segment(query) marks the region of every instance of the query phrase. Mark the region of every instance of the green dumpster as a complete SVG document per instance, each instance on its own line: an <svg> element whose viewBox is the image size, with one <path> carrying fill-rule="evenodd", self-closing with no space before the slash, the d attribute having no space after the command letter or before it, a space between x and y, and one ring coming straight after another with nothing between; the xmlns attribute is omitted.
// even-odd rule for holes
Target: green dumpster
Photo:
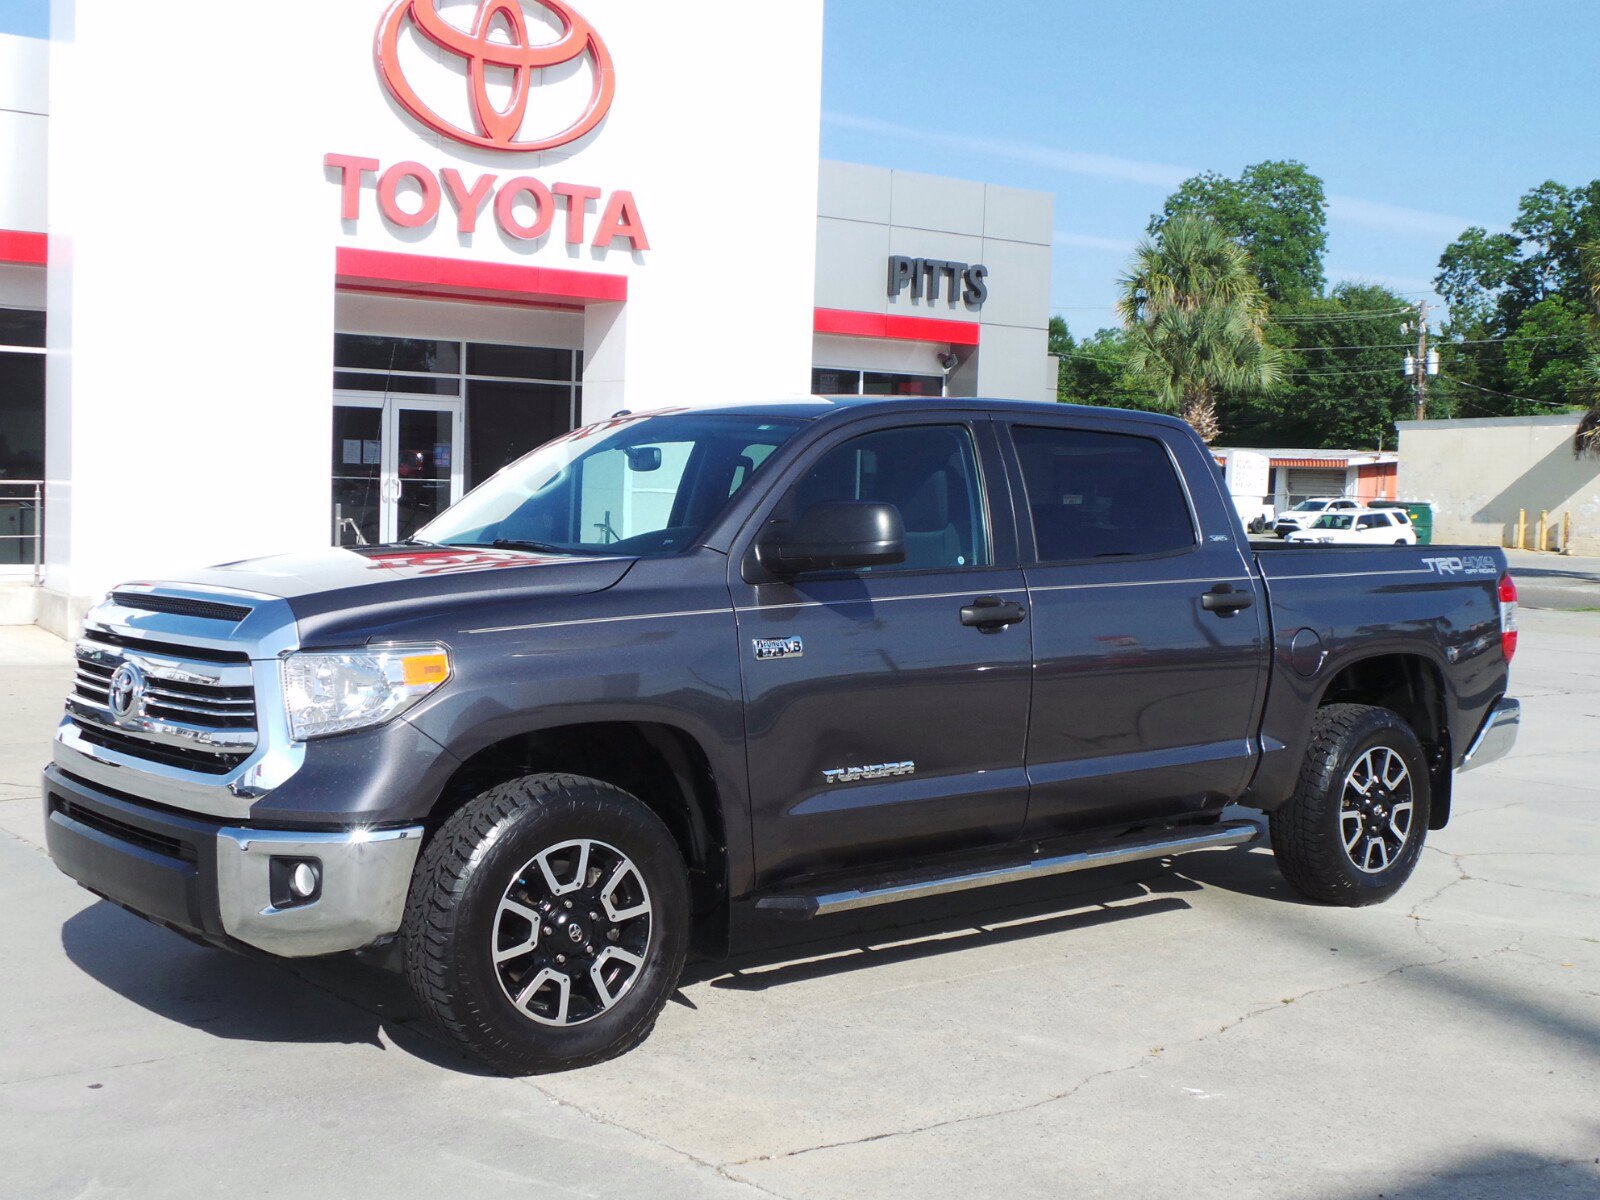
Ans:
<svg viewBox="0 0 1600 1200"><path fill-rule="evenodd" d="M1430 502L1423 501L1385 500L1369 501L1368 508L1399 508L1407 513L1418 539L1418 544L1426 545L1432 543L1433 521L1433 508Z"/></svg>

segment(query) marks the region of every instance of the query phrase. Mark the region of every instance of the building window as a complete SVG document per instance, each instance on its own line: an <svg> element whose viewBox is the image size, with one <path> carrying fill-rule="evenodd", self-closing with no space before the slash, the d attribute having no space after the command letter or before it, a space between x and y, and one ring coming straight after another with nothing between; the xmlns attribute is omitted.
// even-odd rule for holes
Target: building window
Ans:
<svg viewBox="0 0 1600 1200"><path fill-rule="evenodd" d="M335 334L335 390L464 398L465 406L464 474L468 490L523 454L576 426L581 408L581 351L565 349L356 334Z"/></svg>
<svg viewBox="0 0 1600 1200"><path fill-rule="evenodd" d="M581 407L581 352L568 349L361 334L335 334L334 373L333 517L335 544L358 545L407 538L428 519L512 461L575 426Z"/></svg>
<svg viewBox="0 0 1600 1200"><path fill-rule="evenodd" d="M40 517L35 485L44 475L45 394L45 312L34 310L0 308L0 568L33 564Z"/></svg>
<svg viewBox="0 0 1600 1200"><path fill-rule="evenodd" d="M944 395L945 378L941 375L864 371L844 368L818 367L812 371L812 393L818 395L923 396L940 397Z"/></svg>

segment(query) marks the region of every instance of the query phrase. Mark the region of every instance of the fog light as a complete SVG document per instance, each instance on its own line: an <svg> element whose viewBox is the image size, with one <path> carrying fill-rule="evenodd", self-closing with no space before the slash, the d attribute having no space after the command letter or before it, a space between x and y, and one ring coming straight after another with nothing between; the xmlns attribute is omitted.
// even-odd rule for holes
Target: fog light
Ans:
<svg viewBox="0 0 1600 1200"><path fill-rule="evenodd" d="M289 885L291 893L298 898L303 899L310 897L316 890L318 882L317 872L309 863L301 862L295 866L290 876Z"/></svg>
<svg viewBox="0 0 1600 1200"><path fill-rule="evenodd" d="M269 871L270 900L273 908L284 909L313 903L320 897L322 878L322 864L316 859L281 857L275 856L270 860Z"/></svg>

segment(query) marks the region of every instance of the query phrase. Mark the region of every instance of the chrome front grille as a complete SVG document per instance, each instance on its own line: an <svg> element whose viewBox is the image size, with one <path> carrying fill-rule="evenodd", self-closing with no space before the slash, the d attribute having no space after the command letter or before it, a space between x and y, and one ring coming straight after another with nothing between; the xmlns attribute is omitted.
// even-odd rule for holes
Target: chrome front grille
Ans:
<svg viewBox="0 0 1600 1200"><path fill-rule="evenodd" d="M75 688L67 700L67 714L89 742L124 754L208 774L224 774L246 760L259 744L253 671L247 657L205 648L122 637L90 628L76 646ZM125 663L132 668L131 703L119 712L112 678Z"/></svg>

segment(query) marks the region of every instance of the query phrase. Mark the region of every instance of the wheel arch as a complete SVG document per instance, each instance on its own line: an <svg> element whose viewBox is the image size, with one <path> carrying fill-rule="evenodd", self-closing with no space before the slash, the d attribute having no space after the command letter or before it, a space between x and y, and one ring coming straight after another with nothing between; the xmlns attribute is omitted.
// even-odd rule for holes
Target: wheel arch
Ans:
<svg viewBox="0 0 1600 1200"><path fill-rule="evenodd" d="M433 805L427 823L431 832L482 791L508 780L539 773L566 773L600 780L632 794L658 815L672 834L688 867L696 939L714 949L726 942L729 883L729 838L721 794L706 749L686 729L666 723L636 720L598 720L526 730L497 740L468 755L450 776Z"/></svg>
<svg viewBox="0 0 1600 1200"><path fill-rule="evenodd" d="M1429 657L1415 652L1387 652L1364 656L1339 665L1318 694L1314 710L1335 703L1367 704L1387 708L1405 720L1421 742L1428 763L1430 783L1430 829L1443 828L1450 815L1452 775L1452 753L1447 691L1443 669Z"/></svg>

